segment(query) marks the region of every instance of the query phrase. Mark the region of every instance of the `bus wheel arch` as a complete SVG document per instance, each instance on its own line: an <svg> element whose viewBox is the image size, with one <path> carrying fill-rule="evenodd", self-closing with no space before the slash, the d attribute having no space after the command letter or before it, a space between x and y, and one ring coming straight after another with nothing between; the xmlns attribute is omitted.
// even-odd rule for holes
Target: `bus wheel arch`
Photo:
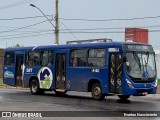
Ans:
<svg viewBox="0 0 160 120"><path fill-rule="evenodd" d="M37 77L31 77L29 81L29 85L31 93L34 95L42 94L46 91L45 90L41 89L40 88L39 82Z"/></svg>
<svg viewBox="0 0 160 120"><path fill-rule="evenodd" d="M92 96L95 100L103 100L105 98L105 94L102 93L102 89L100 81L96 79L93 79L89 81L88 86L88 92L91 92Z"/></svg>
<svg viewBox="0 0 160 120"><path fill-rule="evenodd" d="M97 79L91 79L90 81L89 79L88 86L88 92L91 92L93 84L98 83L99 83L101 82Z"/></svg>

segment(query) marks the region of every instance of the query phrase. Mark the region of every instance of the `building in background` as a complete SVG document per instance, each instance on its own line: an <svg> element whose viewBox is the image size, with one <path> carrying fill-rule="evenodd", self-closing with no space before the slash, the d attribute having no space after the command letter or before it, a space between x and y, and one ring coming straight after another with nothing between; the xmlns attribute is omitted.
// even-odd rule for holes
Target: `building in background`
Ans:
<svg viewBox="0 0 160 120"><path fill-rule="evenodd" d="M144 43L148 44L148 29L136 28L125 28L125 41L131 41L140 43Z"/></svg>
<svg viewBox="0 0 160 120"><path fill-rule="evenodd" d="M0 78L4 77L3 76L3 66L4 54L4 49L0 49Z"/></svg>

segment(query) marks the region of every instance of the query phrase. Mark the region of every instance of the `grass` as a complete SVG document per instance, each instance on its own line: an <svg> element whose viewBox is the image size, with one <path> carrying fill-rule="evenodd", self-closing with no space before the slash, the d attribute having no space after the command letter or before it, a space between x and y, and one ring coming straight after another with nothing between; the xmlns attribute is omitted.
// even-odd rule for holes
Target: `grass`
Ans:
<svg viewBox="0 0 160 120"><path fill-rule="evenodd" d="M158 79L158 85L160 85L160 79Z"/></svg>
<svg viewBox="0 0 160 120"><path fill-rule="evenodd" d="M3 78L0 78L0 86L9 86L3 83Z"/></svg>
<svg viewBox="0 0 160 120"><path fill-rule="evenodd" d="M0 78L0 86L3 85L3 80L4 79Z"/></svg>

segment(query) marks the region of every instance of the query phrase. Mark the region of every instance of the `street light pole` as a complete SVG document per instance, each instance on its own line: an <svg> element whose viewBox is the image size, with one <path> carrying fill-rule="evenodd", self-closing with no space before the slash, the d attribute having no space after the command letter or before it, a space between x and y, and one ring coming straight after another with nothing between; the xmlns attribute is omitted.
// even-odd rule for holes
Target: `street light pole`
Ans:
<svg viewBox="0 0 160 120"><path fill-rule="evenodd" d="M59 33L57 25L57 21L56 24L56 26L53 25L53 24L43 12L42 10L33 4L30 4L30 6L37 8L46 18L55 29L55 40L56 38L55 44L59 44L59 36L58 35ZM56 18L57 18L57 17L56 16ZM57 31L58 31L58 32L57 33Z"/></svg>

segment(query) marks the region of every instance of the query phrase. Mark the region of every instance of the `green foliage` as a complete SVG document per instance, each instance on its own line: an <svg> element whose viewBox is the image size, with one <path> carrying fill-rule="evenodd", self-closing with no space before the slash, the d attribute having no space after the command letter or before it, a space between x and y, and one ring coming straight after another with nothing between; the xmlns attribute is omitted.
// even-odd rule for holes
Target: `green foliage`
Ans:
<svg viewBox="0 0 160 120"><path fill-rule="evenodd" d="M3 78L0 78L0 86L9 86L3 83Z"/></svg>
<svg viewBox="0 0 160 120"><path fill-rule="evenodd" d="M3 84L3 80L4 79L0 78L0 86L4 85Z"/></svg>
<svg viewBox="0 0 160 120"><path fill-rule="evenodd" d="M160 85L160 79L158 79L158 85Z"/></svg>
<svg viewBox="0 0 160 120"><path fill-rule="evenodd" d="M18 44L16 44L15 47L20 47L20 45Z"/></svg>
<svg viewBox="0 0 160 120"><path fill-rule="evenodd" d="M12 48L23 47L23 45L17 44L13 46L14 47L10 46L7 48Z"/></svg>

